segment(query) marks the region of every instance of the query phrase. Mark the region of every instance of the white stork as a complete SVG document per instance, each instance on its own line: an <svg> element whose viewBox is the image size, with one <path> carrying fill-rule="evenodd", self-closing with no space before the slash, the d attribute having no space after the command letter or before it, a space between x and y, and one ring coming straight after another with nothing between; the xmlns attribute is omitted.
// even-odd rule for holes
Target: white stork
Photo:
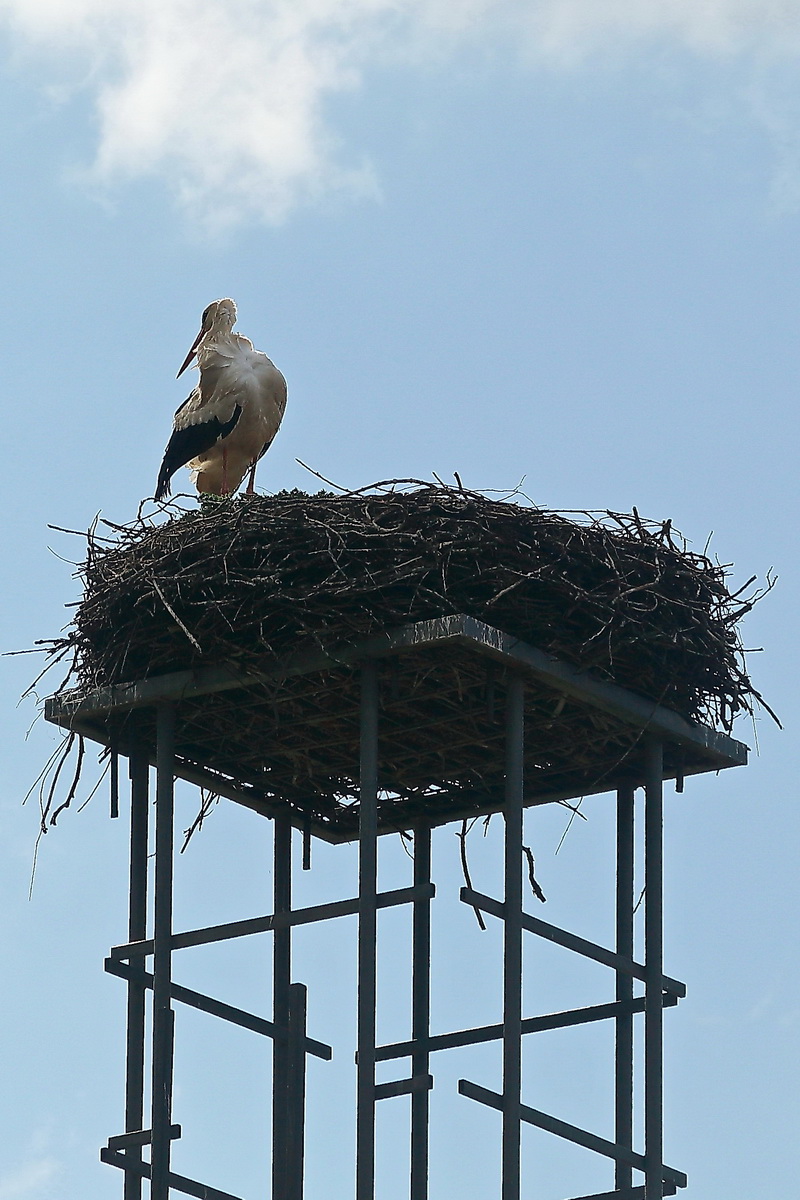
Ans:
<svg viewBox="0 0 800 1200"><path fill-rule="evenodd" d="M238 315L233 299L225 298L212 302L203 312L201 328L177 376L182 374L196 356L200 374L199 383L175 413L172 433L161 465L155 495L157 502L170 494L170 478L181 466L188 465L198 492L224 495L236 492L249 468L248 495L253 493L257 462L271 445L280 425L286 405L286 380L265 354L255 350L250 339L232 331Z"/></svg>

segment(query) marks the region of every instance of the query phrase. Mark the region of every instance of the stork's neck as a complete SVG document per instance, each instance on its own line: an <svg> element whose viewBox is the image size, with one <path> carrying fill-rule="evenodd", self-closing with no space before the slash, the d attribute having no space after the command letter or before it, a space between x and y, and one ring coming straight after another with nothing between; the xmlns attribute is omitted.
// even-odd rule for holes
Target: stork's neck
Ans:
<svg viewBox="0 0 800 1200"><path fill-rule="evenodd" d="M201 370L205 367L215 365L220 366L233 360L239 360L242 355L252 350L252 344L248 339L237 333L233 333L231 326L223 327L217 326L208 333L198 348L197 363Z"/></svg>
<svg viewBox="0 0 800 1200"><path fill-rule="evenodd" d="M236 346L237 335L232 332L233 321L218 321L208 332L203 339L198 349L198 357L205 351L218 349L222 351Z"/></svg>

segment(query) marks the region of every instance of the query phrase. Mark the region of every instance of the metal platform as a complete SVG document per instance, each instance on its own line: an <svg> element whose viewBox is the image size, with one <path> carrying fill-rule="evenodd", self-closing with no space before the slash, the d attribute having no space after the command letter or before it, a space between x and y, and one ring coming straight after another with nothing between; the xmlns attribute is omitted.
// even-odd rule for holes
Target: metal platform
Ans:
<svg viewBox="0 0 800 1200"><path fill-rule="evenodd" d="M358 913L356 1200L375 1200L375 1108L385 1097L410 1096L409 1198L429 1200L429 1104L432 1056L450 1049L496 1040L502 1044L502 1092L463 1078L459 1094L502 1115L502 1169L499 1200L521 1200L521 1128L529 1123L613 1162L613 1188L578 1200L660 1200L686 1185L686 1175L662 1161L663 1012L685 995L685 986L663 972L663 780L746 763L746 746L603 680L599 680L462 615L406 627L356 644L289 657L277 669L262 673L221 666L131 683L90 695L64 694L47 702L46 717L129 758L132 785L129 941L112 949L105 968L128 983L125 1132L110 1138L100 1157L123 1171L125 1200L140 1200L145 1179L151 1200L166 1200L172 1192L213 1200L238 1199L171 1170L171 1143L181 1132L172 1115L174 1006L187 1005L270 1038L273 1048L272 1200L303 1200L306 1055L329 1059L333 1050L306 1030L306 988L291 979L292 928ZM503 1023L436 1033L430 1029L431 827L489 811L503 811L505 829L505 882L502 900L463 888L461 901L504 924ZM212 927L175 933L172 918L174 780L179 776L274 819L274 905L272 913ZM537 919L523 910L523 819L524 807L608 790L617 792L616 937L611 949ZM548 1030L610 1020L616 1030L614 1136L610 1141L522 1102L522 1037ZM267 931L273 933L273 1007L270 1019L235 1008L174 981L174 957L180 949ZM522 962L525 934L538 936L608 967L615 985L607 1003L523 1017ZM391 1045L376 1043L377 922L380 910L409 903L413 914L410 1039ZM309 909L292 906L291 826L302 828L307 849L314 835L335 841L359 838L359 895ZM405 889L377 892L378 834L400 828L413 830L413 882ZM634 792L644 787L645 954L643 963L634 960ZM645 1025L642 1082L644 1146L634 1146L634 1018L641 1013ZM150 765L156 767L154 913L151 937L147 925ZM222 703L241 717L239 743L222 745L213 733ZM393 1082L376 1084L377 1061L408 1060L408 1072ZM149 1123L145 1123L145 1046L150 1025L153 1051ZM310 768L299 782L286 767L304 757ZM146 1021L146 992L152 992L152 1022ZM292 723L282 717L282 702L294 713Z"/></svg>
<svg viewBox="0 0 800 1200"><path fill-rule="evenodd" d="M581 671L509 635L463 615L412 624L356 643L290 655L266 672L226 664L154 677L88 694L65 693L46 701L46 719L124 752L133 743L145 748L152 765L156 755L156 710L162 702L176 703L175 775L270 816L289 814L292 823L332 842L358 837L359 664L369 659L378 665L381 738L378 823L381 834L411 827L420 817L435 825L498 810L504 804L503 711L509 679L518 676L526 682L525 806L609 791L643 777L645 735L657 736L663 742L665 779L747 763L747 746L620 687Z"/></svg>

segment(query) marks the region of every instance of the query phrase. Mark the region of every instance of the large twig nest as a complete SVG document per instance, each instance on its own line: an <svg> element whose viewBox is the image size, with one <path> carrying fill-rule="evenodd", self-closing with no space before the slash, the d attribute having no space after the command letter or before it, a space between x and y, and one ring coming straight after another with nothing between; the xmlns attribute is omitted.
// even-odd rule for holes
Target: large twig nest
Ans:
<svg viewBox="0 0 800 1200"><path fill-rule="evenodd" d="M142 521L116 531L113 541L91 537L83 573L85 592L66 636L52 645L57 654L74 654L72 682L87 690L203 664L226 662L261 666L307 643L334 644L378 629L443 615L466 613L692 718L729 730L736 715L760 699L747 676L737 624L761 593L730 595L727 568L688 548L670 526L616 513L565 515L456 489L420 485L411 490L386 486L340 495L291 492L269 497L244 497L182 514L159 524Z"/></svg>

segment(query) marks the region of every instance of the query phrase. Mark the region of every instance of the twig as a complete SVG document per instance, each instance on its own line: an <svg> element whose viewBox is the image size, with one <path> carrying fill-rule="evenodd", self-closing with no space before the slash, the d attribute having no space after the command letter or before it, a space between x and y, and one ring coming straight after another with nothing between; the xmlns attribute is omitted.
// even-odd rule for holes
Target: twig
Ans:
<svg viewBox="0 0 800 1200"><path fill-rule="evenodd" d="M328 479L298 458L294 460L301 466L323 482L331 486L344 493L348 493L348 489L341 486Z"/></svg>
<svg viewBox="0 0 800 1200"><path fill-rule="evenodd" d="M97 781L85 800L80 804L77 810L78 812L82 812L87 806L93 798L108 773L110 769L110 759L109 759Z"/></svg>
<svg viewBox="0 0 800 1200"><path fill-rule="evenodd" d="M577 806L573 807L566 804L567 807L572 807L571 815L554 852L557 855L567 835L576 816L580 816L584 819L586 819L584 815L579 811L585 797L581 797Z"/></svg>
<svg viewBox="0 0 800 1200"><path fill-rule="evenodd" d="M201 788L200 794L201 800L199 809L192 823L188 829L184 830L184 840L180 850L181 854L185 851L193 835L201 829L206 818L220 799L219 795Z"/></svg>
<svg viewBox="0 0 800 1200"><path fill-rule="evenodd" d="M195 648L202 654L202 648L197 640L189 630L166 599L160 587L155 579L151 579L151 583L166 609L173 619Z"/></svg>
<svg viewBox="0 0 800 1200"><path fill-rule="evenodd" d="M530 848L523 845L522 849L527 858L529 882L534 895L542 902L546 902L546 898L535 877L535 862L534 857Z"/></svg>
<svg viewBox="0 0 800 1200"><path fill-rule="evenodd" d="M50 825L55 827L58 817L65 809L69 808L77 790L80 780L85 750L85 742L83 736L78 733L78 751L75 771L71 785L65 801L55 810L50 820Z"/></svg>
<svg viewBox="0 0 800 1200"><path fill-rule="evenodd" d="M467 888L472 889L472 884L468 864L466 845L466 838L468 833L474 824L474 820L469 823L467 819L463 819L461 831L456 834L460 842L460 850L461 862L464 878ZM482 914L479 908L473 905L473 910L481 930L486 931L486 926Z"/></svg>

